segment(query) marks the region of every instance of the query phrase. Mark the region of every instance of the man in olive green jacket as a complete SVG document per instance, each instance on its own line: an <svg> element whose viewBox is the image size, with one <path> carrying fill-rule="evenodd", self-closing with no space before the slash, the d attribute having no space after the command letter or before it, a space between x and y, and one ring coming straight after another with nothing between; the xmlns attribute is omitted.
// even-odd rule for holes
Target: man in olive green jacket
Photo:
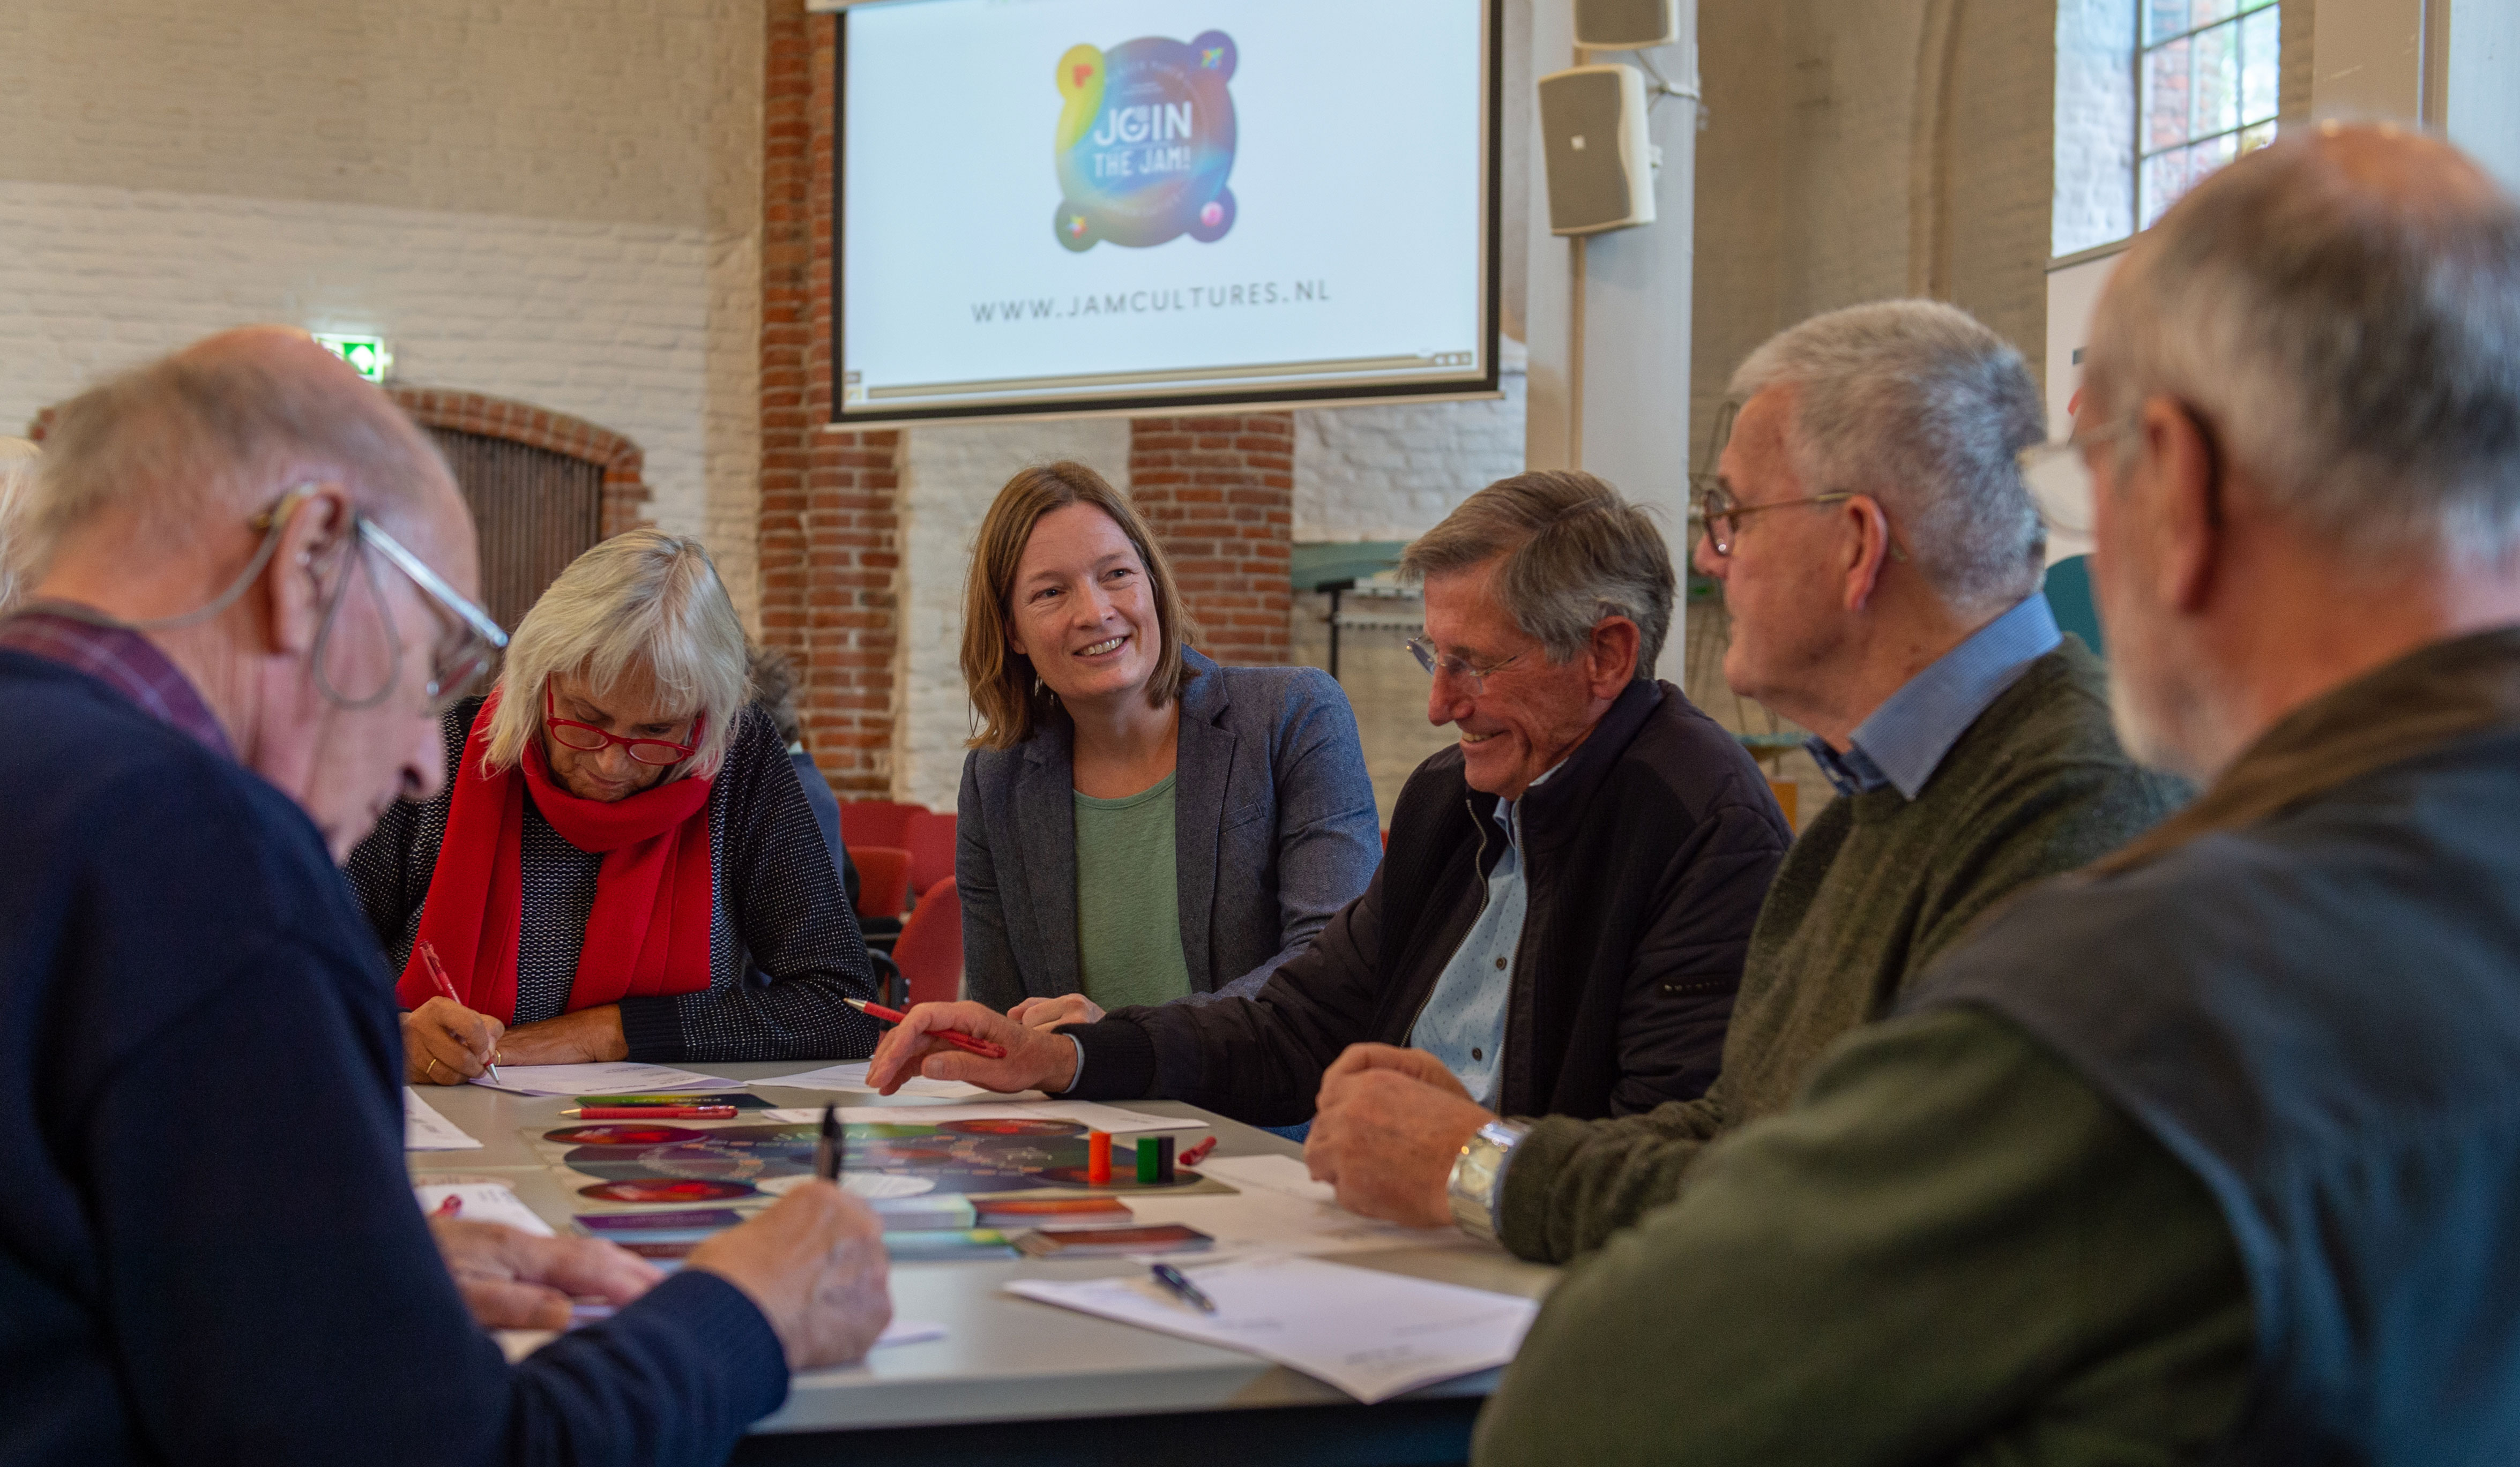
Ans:
<svg viewBox="0 0 2520 1467"><path fill-rule="evenodd" d="M1726 1132L1785 1108L1830 1045L1887 1010L1912 979L1989 910L2025 886L2088 864L2154 825L2185 796L2181 781L2138 769L2110 728L2105 671L2081 643L2061 638L2040 588L2045 536L2015 457L2044 436L2039 395L2017 352L1956 307L1904 300L1834 311L1779 333L1743 364L1731 388L1741 409L1713 484L1702 486L1698 568L1724 581L1733 633L1724 669L1732 688L1814 731L1810 748L1840 793L1791 847L1758 916L1718 1076L1704 1096L1622 1119L1502 1121L1470 1101L1428 1055L1382 1045L1353 1046L1326 1077L1307 1159L1352 1211L1429 1226L1454 1221L1529 1258L1565 1262L1671 1200L1704 1146Z"/></svg>
<svg viewBox="0 0 2520 1467"><path fill-rule="evenodd" d="M2094 311L2075 448L2093 477L2093 573L2129 751L2204 782L2198 800L2092 868L2009 901L1933 964L1892 1013L1836 1045L1790 1107L1713 1145L1676 1198L1566 1269L1485 1408L1471 1455L1476 1467L1771 1464L2501 1463L2520 1460L2520 1136L2511 1100L2520 1063L2520 202L2450 146L2404 128L2329 124L2254 152L2203 181L2127 250Z"/></svg>

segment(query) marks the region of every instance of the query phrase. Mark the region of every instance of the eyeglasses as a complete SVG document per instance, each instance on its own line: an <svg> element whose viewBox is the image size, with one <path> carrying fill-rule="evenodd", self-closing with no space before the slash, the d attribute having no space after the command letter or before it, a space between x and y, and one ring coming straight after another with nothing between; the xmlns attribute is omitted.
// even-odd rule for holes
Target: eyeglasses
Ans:
<svg viewBox="0 0 2520 1467"><path fill-rule="evenodd" d="M2092 502L2095 484L2088 463L2091 447L2131 430L2138 420L2130 417L2076 432L2063 442L2038 444L2022 451L2016 460L2035 509L2051 531L2083 537L2092 532Z"/></svg>
<svg viewBox="0 0 2520 1467"><path fill-rule="evenodd" d="M1701 482L1697 487L1695 510L1698 517L1703 521L1709 546L1718 556L1729 556L1737 534L1737 520L1752 514L1788 507L1830 505L1849 501L1859 496L1852 492L1837 492L1751 506L1741 506L1720 482Z"/></svg>
<svg viewBox="0 0 2520 1467"><path fill-rule="evenodd" d="M545 683L546 724L556 741L581 752L598 752L613 744L624 745L631 760L652 767L667 767L691 758L697 750L706 714L695 718L690 744L652 737L636 738L620 736L583 723L558 718L552 689Z"/></svg>
<svg viewBox="0 0 2520 1467"><path fill-rule="evenodd" d="M449 626L434 646L425 696L425 714L435 719L462 698L507 645L508 636L480 607L455 591L425 562L368 517L353 509L349 511L357 544L376 550L405 574ZM383 612L382 591L367 558L353 557L378 603L389 651L387 675L375 692L360 696L345 695L333 682L327 653L351 578L346 570L332 591L321 617L311 659L318 689L336 705L354 710L375 707L399 687L404 644L391 616ZM172 628L206 621L232 604L260 574L276 551L288 517L298 503L319 493L324 486L312 482L296 485L247 523L264 537L247 567L216 599L190 613L128 625L141 628Z"/></svg>
<svg viewBox="0 0 2520 1467"><path fill-rule="evenodd" d="M431 651L430 674L426 692L429 714L437 717L466 696L489 669L510 639L484 609L452 589L432 569L372 520L353 511L360 542L376 550L399 569L447 620L447 627Z"/></svg>
<svg viewBox="0 0 2520 1467"><path fill-rule="evenodd" d="M1430 676L1448 674L1464 685L1474 696L1482 692L1485 679L1518 660L1522 654L1517 653L1484 667L1477 667L1455 655L1440 653L1429 640L1422 636L1407 640L1404 645Z"/></svg>
<svg viewBox="0 0 2520 1467"><path fill-rule="evenodd" d="M432 719L441 716L472 689L508 643L508 636L486 612L457 592L421 559L371 519L353 509L350 512L358 545L376 550L406 576L447 625L431 650L430 672L425 688L425 714ZM343 693L332 684L326 653L351 578L346 571L335 587L319 626L312 659L319 687L337 705L356 710L373 707L391 694L399 684L404 646L392 617L382 612L382 592L371 564L362 556L355 561L378 601L389 651L388 674L376 692L356 698ZM295 487L248 523L266 535L254 560L222 603L250 582L276 547L282 527L297 502L318 492L321 486L309 483Z"/></svg>

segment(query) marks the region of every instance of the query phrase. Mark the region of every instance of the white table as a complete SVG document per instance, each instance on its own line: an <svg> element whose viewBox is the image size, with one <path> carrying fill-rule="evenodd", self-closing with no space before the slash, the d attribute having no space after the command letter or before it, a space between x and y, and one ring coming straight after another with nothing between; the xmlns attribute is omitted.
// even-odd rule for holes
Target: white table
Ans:
<svg viewBox="0 0 2520 1467"><path fill-rule="evenodd" d="M1021 1261L895 1265L890 1279L896 1318L944 1324L943 1340L884 1348L860 1366L797 1375L784 1409L760 1422L738 1460L880 1462L897 1458L936 1467L959 1461L1180 1462L1207 1453L1238 1464L1277 1459L1314 1463L1459 1461L1476 1406L1494 1386L1495 1372L1463 1377L1370 1408L1295 1371L1249 1356L1008 1296L999 1289L1011 1277L1075 1278L1135 1271L1128 1261ZM531 1098L465 1086L421 1089L433 1107L485 1145L477 1150L408 1153L414 1174L479 1174L508 1179L527 1204L564 1229L572 1208L523 1134L561 1124L567 1098ZM1493 1250L1411 1249L1340 1256L1339 1261L1535 1298L1545 1294L1556 1271ZM1131 1109L1201 1118L1217 1134L1221 1156L1299 1152L1281 1137L1176 1102L1131 1101ZM805 1091L758 1083L753 1089L774 1105L885 1104L917 1109L936 1102ZM754 1082L818 1067L810 1062L693 1066L708 1073ZM1199 1134L1172 1131L1186 1150Z"/></svg>

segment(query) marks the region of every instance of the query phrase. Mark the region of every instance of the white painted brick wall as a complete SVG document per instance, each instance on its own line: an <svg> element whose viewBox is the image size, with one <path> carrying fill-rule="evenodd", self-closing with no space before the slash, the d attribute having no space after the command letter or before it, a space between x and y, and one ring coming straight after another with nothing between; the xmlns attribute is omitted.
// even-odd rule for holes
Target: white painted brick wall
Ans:
<svg viewBox="0 0 2520 1467"><path fill-rule="evenodd" d="M746 612L752 605L756 437L740 375L757 337L757 251L691 229L0 181L0 430L18 431L35 412L106 375L227 327L265 320L387 337L400 380L509 397L580 417L630 437L644 449L653 515L666 529L709 536ZM737 376L712 398L708 380L712 347Z"/></svg>
<svg viewBox="0 0 2520 1467"><path fill-rule="evenodd" d="M1041 422L984 423L913 427L906 432L902 488L904 545L898 664L901 713L895 724L894 798L949 812L956 808L966 742L971 732L969 705L960 669L965 577L975 537L986 511L1007 479L1027 465L1070 459L1092 466L1122 490L1127 488L1130 431L1126 419Z"/></svg>
<svg viewBox="0 0 2520 1467"><path fill-rule="evenodd" d="M1497 400L1327 409L1297 413L1292 536L1297 542L1406 540L1430 528L1470 493L1523 468L1527 377L1521 344L1508 341L1501 380L1506 398Z"/></svg>

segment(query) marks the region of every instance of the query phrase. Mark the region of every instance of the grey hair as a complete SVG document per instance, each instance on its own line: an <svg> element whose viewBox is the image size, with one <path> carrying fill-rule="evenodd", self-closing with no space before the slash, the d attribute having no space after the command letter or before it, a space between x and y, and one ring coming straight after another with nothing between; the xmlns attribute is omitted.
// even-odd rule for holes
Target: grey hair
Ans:
<svg viewBox="0 0 2520 1467"><path fill-rule="evenodd" d="M486 776L514 768L543 725L545 688L555 675L582 676L599 695L613 688L633 666L645 667L660 689L707 718L699 747L668 776L710 775L720 766L750 694L747 641L729 597L699 540L641 527L601 542L571 562L527 611L509 645L499 683L501 693L481 757Z"/></svg>
<svg viewBox="0 0 2520 1467"><path fill-rule="evenodd" d="M20 573L40 574L68 538L109 511L134 514L137 548L161 553L181 549L218 515L249 516L297 484L311 480L338 483L358 508L399 530L413 508L453 490L453 476L433 442L379 389L300 333L284 328L248 328L114 376L61 405L48 428L35 487L22 512ZM295 338L277 352L246 351L244 344L260 335Z"/></svg>
<svg viewBox="0 0 2520 1467"><path fill-rule="evenodd" d="M1925 581L1956 609L1972 609L2018 600L2040 585L2047 532L2023 480L2017 455L2045 439L2045 405L2019 352L1964 311L1939 301L1913 299L1877 302L1828 312L1786 329L1758 347L1733 375L1729 394L1737 404L1775 386L1792 389L1787 448L1807 493L1859 492L1879 499Z"/></svg>
<svg viewBox="0 0 2520 1467"><path fill-rule="evenodd" d="M2311 138L2284 140L2236 162L2191 192L2135 245L2109 285L2093 322L2086 377L2096 403L2126 414L2153 394L2181 398L2210 424L2221 454L2259 480L2272 507L2317 536L2388 550L2499 558L2520 547L2520 206L2454 148L2391 129L2328 124ZM2336 154L2383 141L2395 156L2341 165Z"/></svg>
<svg viewBox="0 0 2520 1467"><path fill-rule="evenodd" d="M1623 616L1641 631L1635 678L1651 679L1669 629L1676 580L1666 541L1652 517L1596 475L1572 470L1535 470L1495 482L1473 494L1404 552L1400 570L1413 579L1463 570L1505 556L1494 589L1504 608L1521 630L1543 644L1552 662L1563 664L1586 650L1594 628L1605 617Z"/></svg>
<svg viewBox="0 0 2520 1467"><path fill-rule="evenodd" d="M28 498L37 467L37 446L23 439L0 437L0 614L6 614L22 593L19 566L25 547L15 525Z"/></svg>
<svg viewBox="0 0 2520 1467"><path fill-rule="evenodd" d="M803 740L802 725L794 706L795 673L792 660L784 650L748 645L749 698L769 715L783 744L795 744Z"/></svg>

